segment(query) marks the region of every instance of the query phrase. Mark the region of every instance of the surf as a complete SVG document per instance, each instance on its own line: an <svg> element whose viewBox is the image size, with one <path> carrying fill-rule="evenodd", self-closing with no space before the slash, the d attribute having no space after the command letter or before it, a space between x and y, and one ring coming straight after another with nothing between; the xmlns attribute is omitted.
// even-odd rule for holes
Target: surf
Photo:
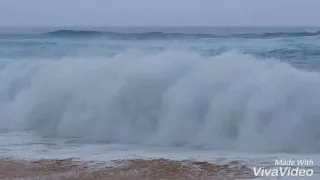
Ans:
<svg viewBox="0 0 320 180"><path fill-rule="evenodd" d="M274 59L258 59L253 56L234 52L225 53L212 57L204 57L194 52L169 50L157 53L127 52L120 53L112 57L100 58L63 58L59 60L31 61L15 61L9 63L0 70L0 129L19 130L32 130L45 137L73 137L83 139L87 141L100 141L154 145L177 146L190 146L217 149L263 152L320 152L319 137L320 75L316 72L309 72L295 68L288 64Z"/></svg>
<svg viewBox="0 0 320 180"><path fill-rule="evenodd" d="M320 31L308 31L286 32L270 32L248 33L231 33L227 34L215 33L188 33L166 32L157 31L143 32L135 32L127 33L111 31L86 30L61 29L48 32L40 33L14 33L16 34L8 33L0 34L0 38L15 38L19 37L24 38L98 38L107 37L113 39L135 40L158 39L193 39L224 38L235 38L258 39L285 38L308 37L317 37L320 35Z"/></svg>

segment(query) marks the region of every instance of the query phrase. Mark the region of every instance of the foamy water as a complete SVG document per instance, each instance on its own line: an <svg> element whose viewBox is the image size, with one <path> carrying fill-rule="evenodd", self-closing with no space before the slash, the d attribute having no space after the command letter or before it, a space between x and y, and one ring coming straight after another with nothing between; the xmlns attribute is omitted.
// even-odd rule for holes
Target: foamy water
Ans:
<svg viewBox="0 0 320 180"><path fill-rule="evenodd" d="M310 67L317 64L315 52L317 33L297 33L289 34L291 39L281 39L281 34L268 34L258 35L259 39L246 39L246 37L227 39L197 36L195 41L181 41L194 36L179 34L138 34L125 34L124 40L102 37L98 40L92 39L96 32L86 32L85 37L70 39L67 31L60 31L47 37L4 37L0 55L0 156L37 159L42 158L76 158L108 162L115 159L144 158L195 159L224 164L235 163L250 166L273 166L276 159L313 159L314 169L318 173L320 147L319 138L320 74ZM296 56L287 61L289 50L283 49L288 43L300 49L289 51ZM267 58L260 48L264 50L271 49L271 57ZM203 54L203 47L213 51L211 55ZM303 49L302 43L312 43L309 48ZM225 53L223 49L231 46L233 50ZM60 54L71 51L73 53L64 56ZM282 59L277 59L280 50ZM256 47L262 41L267 43ZM296 68L301 64L307 65L300 68ZM307 58L299 60L300 56ZM316 174L311 178L317 178Z"/></svg>
<svg viewBox="0 0 320 180"><path fill-rule="evenodd" d="M162 158L181 161L187 160L196 161L204 161L219 165L230 165L231 167L246 166L252 169L254 167L263 167L270 168L275 166L275 160L284 159L284 160L295 159L312 159L314 163L311 167L314 171L314 175L310 177L281 177L277 178L269 177L261 177L256 179L318 179L320 171L320 156L316 154L273 153L250 153L235 151L220 151L209 149L205 149L186 147L174 147L154 146L119 144L93 143L81 142L76 139L68 139L46 138L40 137L33 132L2 132L0 138L0 151L1 157L19 159L33 160L44 159L66 159L73 158L79 161L79 160L98 163L102 167L109 167L118 166L112 161L117 160L144 159L155 159Z"/></svg>
<svg viewBox="0 0 320 180"><path fill-rule="evenodd" d="M58 137L75 137L90 141L102 141L151 145L166 145L170 146L181 145L202 147L216 149L252 151L259 152L319 152L320 148L318 134L320 93L318 89L320 85L319 73L313 72L308 72L294 68L288 64L269 60L259 60L249 55L244 55L237 53L229 53L209 58L204 58L194 53L168 51L163 53L147 55L143 54L121 54L109 59L64 59L55 61L35 62L19 62L10 64L2 70L0 79L1 101L0 117L2 124L2 129L21 130L32 130L43 136Z"/></svg>

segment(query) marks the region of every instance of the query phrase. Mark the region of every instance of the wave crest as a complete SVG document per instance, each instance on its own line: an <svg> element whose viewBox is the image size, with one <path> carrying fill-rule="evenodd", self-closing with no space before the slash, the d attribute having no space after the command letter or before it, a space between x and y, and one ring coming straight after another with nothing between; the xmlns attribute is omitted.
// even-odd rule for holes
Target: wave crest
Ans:
<svg viewBox="0 0 320 180"><path fill-rule="evenodd" d="M57 30L59 31L48 32L50 33L45 33L45 35L56 36L81 36L85 37L90 36L105 36L117 38L125 38L138 39L157 38L175 38L194 37L202 38L209 37L216 37L215 35L207 34L194 34L174 33L152 32L140 33L122 33L114 32L94 31L87 31L79 30L81 31L73 30Z"/></svg>
<svg viewBox="0 0 320 180"><path fill-rule="evenodd" d="M55 36L80 36L86 37L89 36L107 36L117 38L115 37L122 38L133 38L137 39L158 38L232 38L236 37L243 38L266 38L289 37L297 37L312 36L316 36L320 35L320 31L311 32L307 31L301 32L279 32L269 33L247 34L237 34L225 35L203 34L196 34L174 33L153 32L139 33L124 33L110 32L96 31L74 30L57 30L59 31L48 32L50 33L45 33L46 35Z"/></svg>
<svg viewBox="0 0 320 180"><path fill-rule="evenodd" d="M199 146L217 149L231 149L250 151L320 152L320 140L319 136L320 118L319 104L320 100L320 77L318 73L310 73L294 68L287 64L270 60L260 61L251 56L234 53L227 53L216 57L206 58L190 52L179 52L167 51L162 53L147 55L135 53L124 53L108 59L64 59L57 61L25 62L14 62L3 68L0 72L0 129L12 129L33 130L44 136L65 137L75 137L87 140L160 145L184 145Z"/></svg>
<svg viewBox="0 0 320 180"><path fill-rule="evenodd" d="M284 32L262 33L240 34L228 34L224 35L214 34L201 34L193 33L195 34L181 33L174 33L156 32L134 33L107 32L103 31L78 30L77 30L59 30L40 34L0 34L0 37L22 36L24 37L28 36L55 37L66 38L70 37L72 38L77 37L81 38L92 37L106 37L118 39L168 39L175 38L179 39L202 38L259 38L271 38L292 37L307 37L318 36L320 35L320 31L314 31L292 32Z"/></svg>
<svg viewBox="0 0 320 180"><path fill-rule="evenodd" d="M95 35L99 35L104 33L99 31L94 31L78 30L58 30L56 31L45 33L45 35L58 36L82 36Z"/></svg>

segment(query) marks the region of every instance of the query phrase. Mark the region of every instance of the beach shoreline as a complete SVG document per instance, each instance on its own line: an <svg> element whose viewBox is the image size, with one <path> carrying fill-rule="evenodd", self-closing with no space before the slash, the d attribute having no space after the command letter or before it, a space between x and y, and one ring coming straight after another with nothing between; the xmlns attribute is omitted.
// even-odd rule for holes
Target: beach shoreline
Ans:
<svg viewBox="0 0 320 180"><path fill-rule="evenodd" d="M29 160L25 160L8 158L6 159L0 159L0 180L7 180L79 180L138 180L143 179L152 180L156 179L169 180L194 180L198 179L209 180L213 179L218 180L249 179L253 178L253 173L251 169L245 166L217 165L206 162L187 161L177 161L166 159L146 159L118 160L106 163L76 160L77 159L55 159Z"/></svg>

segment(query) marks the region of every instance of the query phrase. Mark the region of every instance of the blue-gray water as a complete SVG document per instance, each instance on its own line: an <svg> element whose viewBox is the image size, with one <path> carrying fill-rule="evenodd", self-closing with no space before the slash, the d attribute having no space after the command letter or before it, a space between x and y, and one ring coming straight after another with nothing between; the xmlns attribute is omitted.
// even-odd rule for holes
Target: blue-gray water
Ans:
<svg viewBox="0 0 320 180"><path fill-rule="evenodd" d="M160 52L169 49L177 49L195 52L203 56L208 57L218 55L225 52L237 50L240 53L251 54L259 58L276 58L282 61L286 61L297 67L313 70L319 68L320 28L280 28L226 28L192 27L186 28L180 27L170 28L75 28L71 29L47 28L2 28L0 31L0 58L8 60L15 59L15 60L38 59L44 60L49 59L58 59L64 57L96 57L113 56L122 52L130 50L140 50L148 52Z"/></svg>
<svg viewBox="0 0 320 180"><path fill-rule="evenodd" d="M263 152L275 152L316 153L320 152L319 128L320 124L320 76L318 71L320 67L320 28L231 28L185 27L175 28L166 28L0 28L0 128L7 131L24 130L35 132L40 136L46 137L73 138L86 142L128 143L132 144L203 147L203 148Z"/></svg>
<svg viewBox="0 0 320 180"><path fill-rule="evenodd" d="M285 28L281 27L267 28L248 27L238 28L181 27L127 28L9 28L0 28L0 157L7 156L34 158L62 158L77 157L98 160L106 160L142 156L184 159L189 158L198 158L216 162L236 160L250 166L273 166L276 159L286 159L313 158L315 173L319 172L320 132L320 28Z"/></svg>

